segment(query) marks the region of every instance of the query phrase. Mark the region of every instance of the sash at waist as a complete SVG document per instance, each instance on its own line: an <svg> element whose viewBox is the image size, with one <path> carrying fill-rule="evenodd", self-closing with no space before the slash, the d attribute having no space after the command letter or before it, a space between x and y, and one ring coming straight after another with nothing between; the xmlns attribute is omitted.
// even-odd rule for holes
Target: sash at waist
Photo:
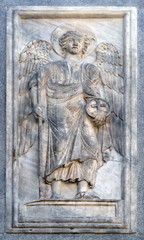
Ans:
<svg viewBox="0 0 144 240"><path fill-rule="evenodd" d="M47 86L47 92L48 104L58 104L62 102L64 102L70 100L75 97L81 95L83 95L83 89L81 85L77 84L78 85L72 85L64 86L66 85L60 86L62 85L58 86L59 85L55 86Z"/></svg>

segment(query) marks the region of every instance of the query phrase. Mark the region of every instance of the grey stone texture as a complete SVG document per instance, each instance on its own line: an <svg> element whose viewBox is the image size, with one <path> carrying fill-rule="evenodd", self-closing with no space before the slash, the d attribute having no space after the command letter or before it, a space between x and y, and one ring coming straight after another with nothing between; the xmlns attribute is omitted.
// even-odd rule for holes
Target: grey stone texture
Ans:
<svg viewBox="0 0 144 240"><path fill-rule="evenodd" d="M110 0L101 0L97 1L91 0L79 0L81 1L73 0L69 1L65 0L61 1L56 0L48 1L44 0L41 2L37 0L22 0L24 1L17 0L13 2L10 0L1 0L0 5L0 29L1 35L0 42L1 40L0 49L0 57L1 61L0 68L1 75L0 76L0 109L1 113L0 124L0 240L7 239L13 240L14 239L26 240L29 239L41 240L50 239L54 240L61 239L67 240L84 239L93 240L91 239L118 240L116 239L125 240L144 240L144 212L143 208L144 196L144 190L143 183L144 169L143 158L144 152L143 148L144 142L143 138L144 134L144 129L143 125L144 121L143 114L144 114L143 105L144 100L143 93L144 86L143 79L143 66L144 52L143 48L144 36L143 24L144 0L133 1L135 0L128 1ZM138 215L138 233L133 235L119 234L111 234L107 235L97 234L83 234L85 235L77 234L33 234L5 234L5 134L5 130L6 122L5 118L6 100L6 85L5 78L6 80L5 71L6 66L5 63L6 49L5 45L6 41L5 39L6 33L6 13L8 8L12 6L26 6L89 6L132 6L138 8Z"/></svg>

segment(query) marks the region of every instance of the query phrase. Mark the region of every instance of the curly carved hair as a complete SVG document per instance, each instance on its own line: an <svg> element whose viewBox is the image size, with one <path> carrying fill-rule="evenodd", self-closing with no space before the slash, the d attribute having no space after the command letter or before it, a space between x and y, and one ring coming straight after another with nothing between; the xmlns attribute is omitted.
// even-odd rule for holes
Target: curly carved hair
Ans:
<svg viewBox="0 0 144 240"><path fill-rule="evenodd" d="M90 39L85 35L83 35L83 34L76 31L67 31L67 32L63 34L61 38L59 40L59 45L61 46L63 55L66 53L66 44L68 39L73 36L76 36L84 38L84 48L82 50L82 55L84 55L86 53L87 49L90 44Z"/></svg>

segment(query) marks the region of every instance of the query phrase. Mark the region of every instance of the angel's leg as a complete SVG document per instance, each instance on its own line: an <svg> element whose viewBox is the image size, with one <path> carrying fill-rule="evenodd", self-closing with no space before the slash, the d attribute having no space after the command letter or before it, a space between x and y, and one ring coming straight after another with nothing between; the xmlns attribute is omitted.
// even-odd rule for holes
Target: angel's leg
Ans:
<svg viewBox="0 0 144 240"><path fill-rule="evenodd" d="M78 185L76 197L77 199L82 198L83 198L85 194L87 191L88 187L88 183L84 180L83 180L79 182Z"/></svg>
<svg viewBox="0 0 144 240"><path fill-rule="evenodd" d="M56 181L54 180L51 185L52 193L51 198L54 199L59 199L63 197L60 195L61 189L61 181Z"/></svg>

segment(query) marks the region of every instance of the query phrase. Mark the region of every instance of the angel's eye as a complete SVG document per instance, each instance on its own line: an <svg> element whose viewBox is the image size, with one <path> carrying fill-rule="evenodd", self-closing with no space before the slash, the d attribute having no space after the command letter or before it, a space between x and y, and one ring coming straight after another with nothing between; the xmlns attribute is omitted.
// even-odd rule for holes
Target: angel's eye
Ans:
<svg viewBox="0 0 144 240"><path fill-rule="evenodd" d="M74 41L72 40L74 39L69 39L68 41L69 43Z"/></svg>

